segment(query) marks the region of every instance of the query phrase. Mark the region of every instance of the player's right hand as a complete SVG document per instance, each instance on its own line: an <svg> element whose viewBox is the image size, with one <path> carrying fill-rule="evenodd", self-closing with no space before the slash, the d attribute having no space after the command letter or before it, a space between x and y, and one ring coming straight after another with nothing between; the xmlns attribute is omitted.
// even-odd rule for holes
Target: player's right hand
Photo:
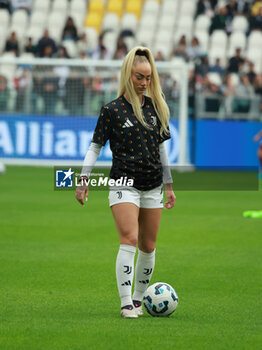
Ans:
<svg viewBox="0 0 262 350"><path fill-rule="evenodd" d="M77 187L75 194L75 197L80 204L84 206L84 198L86 202L88 199L88 193L89 189L87 185L86 183L85 185L85 180L87 180L88 179L84 179L82 182L82 185Z"/></svg>
<svg viewBox="0 0 262 350"><path fill-rule="evenodd" d="M88 199L88 187L86 186L87 187L83 190L81 189L77 189L75 193L75 197L80 204L83 205L84 205L84 198L86 202Z"/></svg>

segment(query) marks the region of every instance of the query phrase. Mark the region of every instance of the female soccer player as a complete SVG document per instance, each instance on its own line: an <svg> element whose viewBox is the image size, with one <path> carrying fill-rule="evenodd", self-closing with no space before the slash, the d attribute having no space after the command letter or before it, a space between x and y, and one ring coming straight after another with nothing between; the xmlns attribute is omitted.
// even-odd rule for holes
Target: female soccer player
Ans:
<svg viewBox="0 0 262 350"><path fill-rule="evenodd" d="M91 144L86 155L80 179L87 180L101 149L109 139L113 157L110 178L117 180L125 177L134 182L133 186L117 188L116 186L109 189L109 202L120 239L120 247L116 262L116 272L117 282L121 303L121 316L127 318L136 318L143 313L141 303L143 295L147 288L155 266L155 247L163 203L163 184L164 182L167 201L164 208L170 209L174 206L176 198L172 188L172 179L168 164L167 154L163 142L171 137L168 126L169 120L169 110L162 93L157 72L151 51L144 47L136 47L129 52L122 65L118 98L103 107L100 114ZM76 198L83 206L88 194L88 186L82 186L76 190ZM138 255L135 272L135 280L134 293L132 297L132 287L134 271L134 258L138 244Z"/></svg>
<svg viewBox="0 0 262 350"><path fill-rule="evenodd" d="M260 141L259 146L257 153L258 159L259 159L260 167L259 178L261 178L262 180L262 130L260 130L254 137L254 142L256 142Z"/></svg>

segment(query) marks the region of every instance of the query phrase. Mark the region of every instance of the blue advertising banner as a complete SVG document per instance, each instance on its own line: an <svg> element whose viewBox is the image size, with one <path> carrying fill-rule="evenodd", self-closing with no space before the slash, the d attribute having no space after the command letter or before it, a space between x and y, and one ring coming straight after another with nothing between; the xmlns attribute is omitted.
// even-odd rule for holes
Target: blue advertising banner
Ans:
<svg viewBox="0 0 262 350"><path fill-rule="evenodd" d="M21 116L9 115L7 116L0 116L0 158L5 159L16 159L66 161L82 161L85 155L92 138L93 132L96 125L97 117L78 117L56 116ZM179 150L178 120L174 119L170 121L170 129L172 138L166 142L166 147L168 152L170 163L176 163L178 158ZM105 147L103 147L100 155L97 161L111 161L112 157L108 142ZM188 140L192 139L188 136Z"/></svg>
<svg viewBox="0 0 262 350"><path fill-rule="evenodd" d="M196 134L195 157L195 165L198 167L218 167L222 166L227 167L253 167L258 165L257 151L259 144L253 141L254 136L262 129L262 122L240 121L228 121L206 120L198 120L196 123Z"/></svg>

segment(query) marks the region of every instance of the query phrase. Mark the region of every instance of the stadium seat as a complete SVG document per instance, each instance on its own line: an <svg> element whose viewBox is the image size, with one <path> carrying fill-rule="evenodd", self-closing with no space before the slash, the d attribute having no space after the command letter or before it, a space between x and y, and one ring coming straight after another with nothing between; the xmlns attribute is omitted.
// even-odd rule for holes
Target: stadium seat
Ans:
<svg viewBox="0 0 262 350"><path fill-rule="evenodd" d="M37 44L40 38L43 36L44 28L43 26L35 25L30 25L30 26L27 30L25 34L26 39L27 38L31 37L34 44Z"/></svg>
<svg viewBox="0 0 262 350"><path fill-rule="evenodd" d="M108 32L104 34L103 38L103 42L106 48L107 48L111 55L112 58L114 54L115 53L117 40L118 34L117 32L111 31L113 32Z"/></svg>
<svg viewBox="0 0 262 350"><path fill-rule="evenodd" d="M142 1L140 0L127 0L126 5L126 13L132 13L136 15L138 19L139 17L140 19L142 6Z"/></svg>
<svg viewBox="0 0 262 350"><path fill-rule="evenodd" d="M200 15L196 18L195 23L195 31L208 31L211 23L211 19L208 16L204 15Z"/></svg>
<svg viewBox="0 0 262 350"><path fill-rule="evenodd" d="M130 30L134 33L136 32L137 26L137 22L138 22L137 18L134 14L130 13L126 13L128 14L124 14L121 21L121 26L122 30Z"/></svg>
<svg viewBox="0 0 262 350"><path fill-rule="evenodd" d="M209 36L207 32L205 31L204 31L198 30L200 31L195 31L194 35L199 41L199 42L201 45L205 53L209 52L208 51L209 40Z"/></svg>
<svg viewBox="0 0 262 350"><path fill-rule="evenodd" d="M128 50L128 51L132 49L135 45L135 38L130 36L126 36L128 37L124 37L124 41L127 46Z"/></svg>
<svg viewBox="0 0 262 350"><path fill-rule="evenodd" d="M261 31L252 31L249 36L248 39L248 49L259 47L261 48L262 46L262 35Z"/></svg>
<svg viewBox="0 0 262 350"><path fill-rule="evenodd" d="M178 5L179 5L178 1L172 0L167 0L169 1L164 1L161 6L161 13L164 14L171 14L175 16L176 18L178 10Z"/></svg>
<svg viewBox="0 0 262 350"><path fill-rule="evenodd" d="M58 44L61 40L62 36L62 27L59 26L55 24L50 24L48 28L51 39L52 37Z"/></svg>
<svg viewBox="0 0 262 350"><path fill-rule="evenodd" d="M70 5L70 12L69 12L71 16L75 13L83 13L81 14L86 15L86 0L71 0Z"/></svg>
<svg viewBox="0 0 262 350"><path fill-rule="evenodd" d="M174 28L176 23L176 17L172 14L162 13L159 18L158 23L158 28L161 29L167 29L171 31L173 31Z"/></svg>
<svg viewBox="0 0 262 350"><path fill-rule="evenodd" d="M149 30L155 31L157 23L157 16L153 15L151 15L143 14L140 20L140 24L139 26L140 30Z"/></svg>
<svg viewBox="0 0 262 350"><path fill-rule="evenodd" d="M67 12L68 6L68 1L60 0L53 0L52 6L52 10L54 11L58 11Z"/></svg>
<svg viewBox="0 0 262 350"><path fill-rule="evenodd" d="M215 30L212 34L210 38L210 47L211 49L215 47L218 48L222 48L220 49L225 50L227 46L227 36L225 32L226 31L220 30Z"/></svg>
<svg viewBox="0 0 262 350"><path fill-rule="evenodd" d="M213 72L209 72L211 73L207 73L209 74L207 75L210 82L218 86L222 85L222 81L221 76L217 73Z"/></svg>
<svg viewBox="0 0 262 350"><path fill-rule="evenodd" d="M101 16L102 17L104 13L104 4L103 0L90 0L89 2L88 13L97 14Z"/></svg>
<svg viewBox="0 0 262 350"><path fill-rule="evenodd" d="M117 14L115 13L106 13L103 19L102 24L102 29L105 30L112 30L117 32L119 29L119 18Z"/></svg>
<svg viewBox="0 0 262 350"><path fill-rule="evenodd" d="M179 17L177 24L177 28L178 32L180 30L192 31L193 25L193 17L187 16L183 16Z"/></svg>
<svg viewBox="0 0 262 350"><path fill-rule="evenodd" d="M16 64L12 63L12 59L13 61L15 58L15 54L12 52L5 52L4 54L3 52L2 58L7 58L10 63L6 64L1 64L0 67L0 75L4 75L10 82L13 80L15 73L17 67Z"/></svg>
<svg viewBox="0 0 262 350"><path fill-rule="evenodd" d="M180 16L189 16L193 18L195 13L196 7L196 2L191 0L184 0L180 2L179 15Z"/></svg>
<svg viewBox="0 0 262 350"><path fill-rule="evenodd" d="M62 45L66 48L68 55L72 58L76 58L78 53L76 43L74 41L70 40L64 40L63 42L62 40Z"/></svg>
<svg viewBox="0 0 262 350"><path fill-rule="evenodd" d="M25 52L23 52L20 56L21 59L30 61L35 58L34 54Z"/></svg>
<svg viewBox="0 0 262 350"><path fill-rule="evenodd" d="M119 17L120 18L122 17L123 9L123 0L109 0L108 3L107 8L107 12L109 12L116 13Z"/></svg>
<svg viewBox="0 0 262 350"><path fill-rule="evenodd" d="M3 27L8 27L10 20L10 16L8 11L4 9L0 9L0 26Z"/></svg>
<svg viewBox="0 0 262 350"><path fill-rule="evenodd" d="M60 28L64 27L66 19L66 14L61 12L60 11L56 12L53 11L48 17L48 19L47 24L49 29L49 26L53 26L57 25Z"/></svg>
<svg viewBox="0 0 262 350"><path fill-rule="evenodd" d="M225 67L227 62L226 57L226 48L224 48L217 46L218 47L214 46L210 48L209 53L209 62L211 65L215 64L216 59L219 58L222 67Z"/></svg>
<svg viewBox="0 0 262 350"><path fill-rule="evenodd" d="M230 37L229 40L229 44L228 57L232 57L235 53L236 48L238 48L238 47L242 49L242 52L244 52L246 48L246 37L244 33L242 32L233 32Z"/></svg>
<svg viewBox="0 0 262 350"><path fill-rule="evenodd" d="M155 41L158 42L166 43L167 44L171 42L173 37L173 33L168 30L164 29L160 30L158 30L155 35Z"/></svg>
<svg viewBox="0 0 262 350"><path fill-rule="evenodd" d="M91 45L92 50L95 49L98 43L98 34L95 28L91 27L86 27L84 30L84 31L87 35L88 40L90 43L90 47Z"/></svg>
<svg viewBox="0 0 262 350"><path fill-rule="evenodd" d="M11 19L11 26L18 25L23 28L25 29L27 27L28 23L28 16L26 10L19 9L14 12Z"/></svg>
<svg viewBox="0 0 262 350"><path fill-rule="evenodd" d="M1 31L0 38L0 55L1 55L5 47L6 39L6 34L2 32ZM5 35L2 35L3 34Z"/></svg>
<svg viewBox="0 0 262 350"><path fill-rule="evenodd" d="M46 23L47 19L47 18L46 14L41 11L34 11L31 15L30 17L29 26L34 26L36 27L38 25L42 27L44 27Z"/></svg>
<svg viewBox="0 0 262 350"><path fill-rule="evenodd" d="M98 33L100 33L101 27L102 18L101 14L96 13L88 12L88 14L85 20L85 26L88 27L92 27L96 29Z"/></svg>
<svg viewBox="0 0 262 350"><path fill-rule="evenodd" d="M49 11L51 0L44 0L46 1L40 0L34 0L33 9L33 11L41 11L47 13Z"/></svg>
<svg viewBox="0 0 262 350"><path fill-rule="evenodd" d="M136 37L137 45L143 45L149 47L153 46L152 45L154 34L155 33L151 30L142 30L141 32L140 28L136 34Z"/></svg>
<svg viewBox="0 0 262 350"><path fill-rule="evenodd" d="M157 0L148 0L144 2L143 10L143 14L151 15L157 15L159 11L159 4Z"/></svg>
<svg viewBox="0 0 262 350"><path fill-rule="evenodd" d="M246 55L247 59L253 62L258 61L260 61L262 58L262 56L261 47L250 47L252 48L248 48Z"/></svg>
<svg viewBox="0 0 262 350"><path fill-rule="evenodd" d="M235 16L232 21L232 32L240 31L245 33L248 29L249 25L247 20L246 17L242 16Z"/></svg>
<svg viewBox="0 0 262 350"><path fill-rule="evenodd" d="M236 87L238 84L239 86L240 80L240 79L239 75L235 73L231 73L230 75L231 79L231 84Z"/></svg>

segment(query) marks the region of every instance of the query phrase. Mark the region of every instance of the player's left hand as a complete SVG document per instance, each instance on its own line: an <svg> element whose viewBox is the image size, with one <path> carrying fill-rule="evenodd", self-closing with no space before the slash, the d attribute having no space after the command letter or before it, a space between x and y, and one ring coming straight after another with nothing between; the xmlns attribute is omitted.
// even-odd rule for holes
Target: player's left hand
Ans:
<svg viewBox="0 0 262 350"><path fill-rule="evenodd" d="M174 207L176 199L176 197L174 193L172 188L172 184L166 184L165 187L165 192L167 200L167 201L164 205L164 206L166 209L170 209Z"/></svg>

